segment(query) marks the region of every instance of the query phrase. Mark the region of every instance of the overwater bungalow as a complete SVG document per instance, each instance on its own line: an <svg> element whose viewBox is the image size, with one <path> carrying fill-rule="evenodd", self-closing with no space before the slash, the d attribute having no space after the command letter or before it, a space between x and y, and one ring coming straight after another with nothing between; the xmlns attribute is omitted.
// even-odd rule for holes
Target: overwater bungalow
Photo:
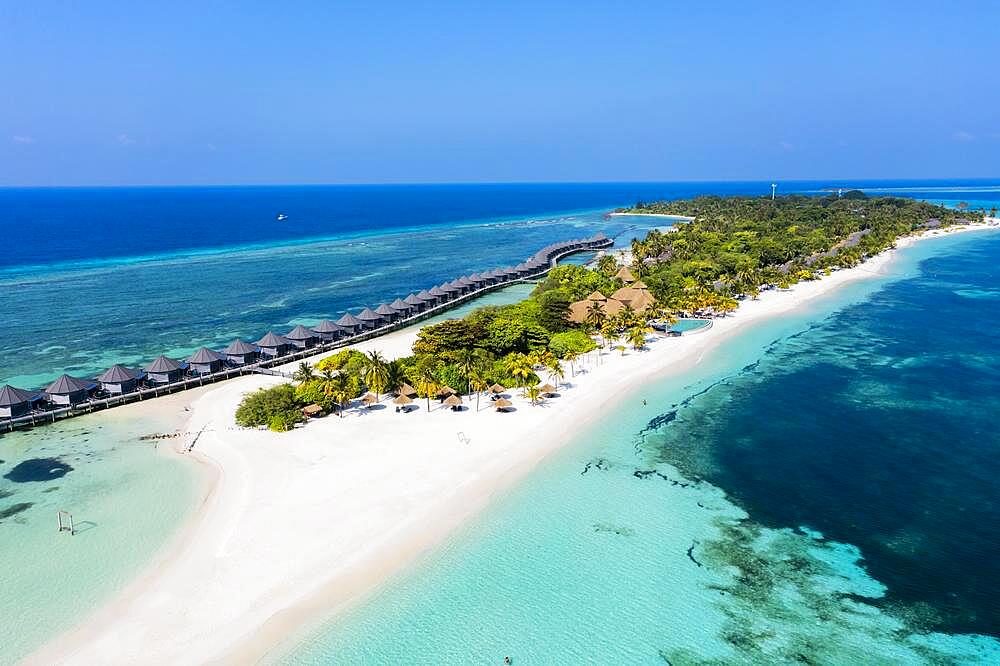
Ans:
<svg viewBox="0 0 1000 666"><path fill-rule="evenodd" d="M140 370L135 370L116 364L97 377L97 379L103 391L111 395L120 395L133 392L137 390L139 382L146 374Z"/></svg>
<svg viewBox="0 0 1000 666"><path fill-rule="evenodd" d="M225 348L222 353L224 354L229 362L235 365L246 365L256 361L259 353L259 348L241 339L236 339Z"/></svg>
<svg viewBox="0 0 1000 666"><path fill-rule="evenodd" d="M291 352L295 347L291 340L276 334L272 331L267 333L265 336L256 342L262 356L273 358L282 356Z"/></svg>
<svg viewBox="0 0 1000 666"><path fill-rule="evenodd" d="M357 319L361 322L363 328L368 329L374 329L382 322L383 318L368 307L366 307L357 315Z"/></svg>
<svg viewBox="0 0 1000 666"><path fill-rule="evenodd" d="M400 299L398 298L388 305L397 313L397 317L402 318L407 316L413 308L412 306Z"/></svg>
<svg viewBox="0 0 1000 666"><path fill-rule="evenodd" d="M383 303L373 310L378 315L385 321L391 322L396 320L399 316L398 312L388 304Z"/></svg>
<svg viewBox="0 0 1000 666"><path fill-rule="evenodd" d="M348 312L344 314L341 318L337 320L336 325L342 328L349 335L355 334L363 328L362 322Z"/></svg>
<svg viewBox="0 0 1000 666"><path fill-rule="evenodd" d="M427 291L428 293L437 300L438 303L442 303L446 302L451 299L449 293L438 286L436 286Z"/></svg>
<svg viewBox="0 0 1000 666"><path fill-rule="evenodd" d="M9 385L4 385L0 390L0 418L9 419L17 418L29 414L35 403L42 400L43 396L37 392L29 391L13 387Z"/></svg>
<svg viewBox="0 0 1000 666"><path fill-rule="evenodd" d="M320 339L318 334L302 325L297 325L287 334L284 337L291 341L294 346L299 349L306 349L314 347Z"/></svg>
<svg viewBox="0 0 1000 666"><path fill-rule="evenodd" d="M91 391L98 386L95 382L80 379L64 374L54 381L44 390L48 399L52 404L60 406L72 406L86 401Z"/></svg>
<svg viewBox="0 0 1000 666"><path fill-rule="evenodd" d="M343 329L333 322L329 320L323 320L311 329L319 338L323 342L330 342L335 340L343 334Z"/></svg>
<svg viewBox="0 0 1000 666"><path fill-rule="evenodd" d="M426 301L422 300L417 294L411 294L402 300L406 305L410 306L412 312L421 312L426 306Z"/></svg>
<svg viewBox="0 0 1000 666"><path fill-rule="evenodd" d="M463 293L463 288L455 281L442 284L440 288L447 294L449 299L453 299Z"/></svg>
<svg viewBox="0 0 1000 666"><path fill-rule="evenodd" d="M223 368L226 356L220 353L203 346L187 359L190 369L193 374L203 375L212 374L219 371Z"/></svg>
<svg viewBox="0 0 1000 666"><path fill-rule="evenodd" d="M154 360L150 365L145 368L147 374L146 379L147 383L158 385L167 384L178 381L182 378L184 371L188 368L187 364L165 356L161 355Z"/></svg>
<svg viewBox="0 0 1000 666"><path fill-rule="evenodd" d="M476 283L471 280L469 276L463 276L457 280L455 283L463 289L463 293L467 293L471 291L476 287Z"/></svg>
<svg viewBox="0 0 1000 666"><path fill-rule="evenodd" d="M438 304L439 298L433 295L427 290L422 290L416 294L416 297L424 303L425 309L432 307Z"/></svg>

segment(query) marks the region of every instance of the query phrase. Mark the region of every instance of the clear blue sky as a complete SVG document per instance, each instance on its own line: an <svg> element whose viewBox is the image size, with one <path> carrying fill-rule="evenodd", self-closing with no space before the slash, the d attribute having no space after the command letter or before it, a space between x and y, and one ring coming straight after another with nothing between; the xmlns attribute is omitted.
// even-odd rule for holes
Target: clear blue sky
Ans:
<svg viewBox="0 0 1000 666"><path fill-rule="evenodd" d="M505 2L486 9L478 3L338 2L30 2L0 4L0 185L657 180L906 177L1000 177L1000 1L987 2L595 2Z"/></svg>

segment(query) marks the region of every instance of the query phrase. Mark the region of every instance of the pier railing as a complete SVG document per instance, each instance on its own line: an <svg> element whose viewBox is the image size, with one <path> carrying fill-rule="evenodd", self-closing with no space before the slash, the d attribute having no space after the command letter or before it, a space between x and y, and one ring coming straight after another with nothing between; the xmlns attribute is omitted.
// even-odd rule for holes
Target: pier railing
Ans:
<svg viewBox="0 0 1000 666"><path fill-rule="evenodd" d="M367 330L285 354L242 365L228 367L213 373L200 374L162 385L141 388L106 398L92 398L70 406L41 410L33 410L30 414L10 419L0 419L0 431L27 428L53 423L59 420L161 396L251 374L261 374L291 378L291 373L277 369L282 366L346 347L408 327L491 292L542 277L555 267L559 260L576 253L598 250L613 245L613 241L601 235L590 239L550 245L536 253L515 276L506 276L491 284L486 284L416 313Z"/></svg>

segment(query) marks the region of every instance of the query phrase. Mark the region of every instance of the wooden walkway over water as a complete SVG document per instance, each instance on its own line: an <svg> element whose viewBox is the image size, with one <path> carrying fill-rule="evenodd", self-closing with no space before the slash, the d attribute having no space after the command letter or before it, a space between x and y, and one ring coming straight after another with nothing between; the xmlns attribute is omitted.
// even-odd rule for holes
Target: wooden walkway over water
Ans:
<svg viewBox="0 0 1000 666"><path fill-rule="evenodd" d="M593 237L553 244L541 249L527 261L517 266L490 272L466 292L444 296L444 301L415 313L339 339L271 358L265 358L249 364L228 367L216 372L187 377L165 384L140 388L123 394L104 398L91 398L70 406L32 410L29 414L9 419L0 419L0 432L33 427L53 423L59 420L149 399L250 374L265 374L291 378L289 373L276 369L281 366L389 333L412 325L493 291L518 283L541 277L554 267L559 260L575 253L598 250L612 246L614 242L601 233Z"/></svg>

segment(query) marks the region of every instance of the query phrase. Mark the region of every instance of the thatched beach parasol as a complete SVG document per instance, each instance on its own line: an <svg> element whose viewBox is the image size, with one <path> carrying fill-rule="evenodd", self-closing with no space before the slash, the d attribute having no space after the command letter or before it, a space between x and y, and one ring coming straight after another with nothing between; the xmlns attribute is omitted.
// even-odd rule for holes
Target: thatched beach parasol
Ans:
<svg viewBox="0 0 1000 666"><path fill-rule="evenodd" d="M412 398L405 394L401 394L393 400L394 404L402 406L408 405L413 402Z"/></svg>
<svg viewBox="0 0 1000 666"><path fill-rule="evenodd" d="M489 391L494 394L498 395L503 393L507 390L501 385L496 383L490 387Z"/></svg>
<svg viewBox="0 0 1000 666"><path fill-rule="evenodd" d="M446 385L437 390L437 398L443 398L457 394L457 391L450 387Z"/></svg>
<svg viewBox="0 0 1000 666"><path fill-rule="evenodd" d="M378 402L377 396L370 392L362 397L361 401L364 405L369 406Z"/></svg>
<svg viewBox="0 0 1000 666"><path fill-rule="evenodd" d="M414 396L418 393L414 388L407 383L404 382L399 388L396 395L405 396Z"/></svg>
<svg viewBox="0 0 1000 666"><path fill-rule="evenodd" d="M455 408L462 405L462 399L458 396L453 394L447 397L442 403L452 408Z"/></svg>
<svg viewBox="0 0 1000 666"><path fill-rule="evenodd" d="M302 414L308 418L314 418L319 416L323 413L323 409L320 405L316 404L310 404L302 409Z"/></svg>
<svg viewBox="0 0 1000 666"><path fill-rule="evenodd" d="M552 394L557 391L556 387L548 383L547 383L539 387L539 392L543 394Z"/></svg>
<svg viewBox="0 0 1000 666"><path fill-rule="evenodd" d="M512 402L504 398L501 398L493 402L495 408L499 412L505 411L505 410L513 405Z"/></svg>

